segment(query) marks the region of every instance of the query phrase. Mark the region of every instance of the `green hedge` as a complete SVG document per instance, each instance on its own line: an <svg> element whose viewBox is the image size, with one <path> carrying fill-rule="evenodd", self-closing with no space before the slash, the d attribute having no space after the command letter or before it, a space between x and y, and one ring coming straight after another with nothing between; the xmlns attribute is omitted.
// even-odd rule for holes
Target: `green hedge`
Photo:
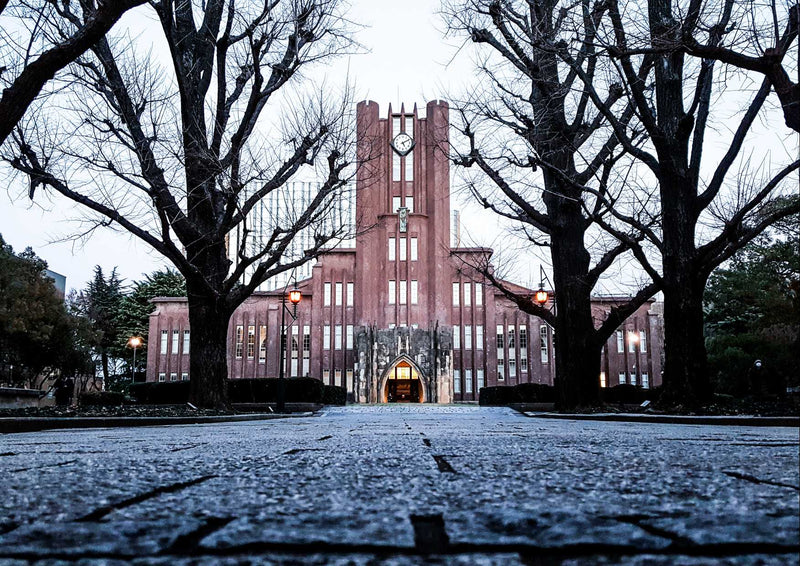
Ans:
<svg viewBox="0 0 800 566"><path fill-rule="evenodd" d="M342 406L346 405L347 397L347 392L345 388L340 386L324 385L323 394L323 405L337 405Z"/></svg>
<svg viewBox="0 0 800 566"><path fill-rule="evenodd" d="M189 380L179 382L156 382L138 383L131 385L130 394L140 404L185 404L189 400L190 386ZM277 401L278 379L274 378L238 379L228 380L228 398L231 403L272 403ZM286 388L286 402L323 403L324 387L321 381L313 378L292 378L285 380Z"/></svg>
<svg viewBox="0 0 800 566"><path fill-rule="evenodd" d="M120 406L124 404L125 400L124 394L120 392L106 391L98 391L92 392L81 393L79 396L79 405L84 406Z"/></svg>

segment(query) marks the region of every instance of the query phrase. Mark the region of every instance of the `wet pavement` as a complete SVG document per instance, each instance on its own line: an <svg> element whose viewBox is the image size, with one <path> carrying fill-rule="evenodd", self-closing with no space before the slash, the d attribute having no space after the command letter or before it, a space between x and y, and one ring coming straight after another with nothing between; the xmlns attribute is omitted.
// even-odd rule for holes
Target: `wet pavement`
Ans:
<svg viewBox="0 0 800 566"><path fill-rule="evenodd" d="M800 559L799 429L531 419L510 409L467 406L386 405L329 408L312 417L269 421L122 429L58 430L0 436L0 473L4 479L0 504L0 564L242 564L768 564L797 564Z"/></svg>

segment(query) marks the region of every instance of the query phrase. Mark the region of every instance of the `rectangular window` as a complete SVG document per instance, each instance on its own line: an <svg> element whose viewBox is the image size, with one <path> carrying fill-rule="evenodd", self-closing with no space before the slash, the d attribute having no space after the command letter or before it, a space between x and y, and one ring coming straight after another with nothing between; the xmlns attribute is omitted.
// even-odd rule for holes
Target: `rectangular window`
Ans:
<svg viewBox="0 0 800 566"><path fill-rule="evenodd" d="M600 372L600 387L602 388L606 388L607 386L606 376L605 372Z"/></svg>
<svg viewBox="0 0 800 566"><path fill-rule="evenodd" d="M399 261L407 261L407 239L402 236L399 240Z"/></svg>
<svg viewBox="0 0 800 566"><path fill-rule="evenodd" d="M616 331L617 353L623 353L624 351L624 335L622 330L618 330Z"/></svg>
<svg viewBox="0 0 800 566"><path fill-rule="evenodd" d="M395 195L392 199L392 211L395 215L401 207L401 197Z"/></svg>
<svg viewBox="0 0 800 566"><path fill-rule="evenodd" d="M453 383L454 387L453 389L455 394L461 394L461 389L460 370L454 368L453 373L453 379L454 379Z"/></svg>
<svg viewBox="0 0 800 566"><path fill-rule="evenodd" d="M460 326L455 324L453 327L453 349L460 349L461 345Z"/></svg>
<svg viewBox="0 0 800 566"><path fill-rule="evenodd" d="M410 237L410 261L418 261L418 241L417 237Z"/></svg>
<svg viewBox="0 0 800 566"><path fill-rule="evenodd" d="M330 371L326 369L327 370L323 370L322 375L322 380L325 385L331 385L330 382Z"/></svg>
<svg viewBox="0 0 800 566"><path fill-rule="evenodd" d="M636 374L635 372L631 372L630 375L630 384L635 386L637 383L637 379Z"/></svg>
<svg viewBox="0 0 800 566"><path fill-rule="evenodd" d="M640 352L644 353L647 352L647 339L646 332L642 329L639 333L639 338Z"/></svg>
<svg viewBox="0 0 800 566"><path fill-rule="evenodd" d="M527 349L528 342L527 335L527 329L526 325L520 325L519 330L519 347L522 353Z"/></svg>
<svg viewBox="0 0 800 566"><path fill-rule="evenodd" d="M353 325L346 325L346 349L351 350L353 349L353 339L354 329Z"/></svg>
<svg viewBox="0 0 800 566"><path fill-rule="evenodd" d="M649 374L645 372L644 371L641 375L641 384L644 389L648 389L650 387L649 380Z"/></svg>
<svg viewBox="0 0 800 566"><path fill-rule="evenodd" d="M189 379L188 374L187 372L183 372L181 375L181 379L182 381L186 381Z"/></svg>
<svg viewBox="0 0 800 566"><path fill-rule="evenodd" d="M478 369L476 370L477 376L477 389L479 393L481 389L485 387L485 383L484 370L482 369Z"/></svg>
<svg viewBox="0 0 800 566"><path fill-rule="evenodd" d="M168 330L161 330L160 353L163 354L167 354L168 348Z"/></svg>
<svg viewBox="0 0 800 566"><path fill-rule="evenodd" d="M409 137L414 138L413 115L405 115L404 120L404 132L409 135Z"/></svg>
<svg viewBox="0 0 800 566"><path fill-rule="evenodd" d="M460 286L458 282L454 282L452 285L452 301L453 306L459 306L460 302L459 298L460 290Z"/></svg>
<svg viewBox="0 0 800 566"><path fill-rule="evenodd" d="M341 386L342 384L342 371L339 369L335 369L334 373L335 381L335 385L337 386Z"/></svg>
<svg viewBox="0 0 800 566"><path fill-rule="evenodd" d="M498 360L497 373L497 377L498 381L504 381L505 376L504 375L504 365L502 362L502 360Z"/></svg>
<svg viewBox="0 0 800 566"><path fill-rule="evenodd" d="M343 294L343 283L339 282L338 282L336 283L335 284L335 303L336 305L340 305L342 304Z"/></svg>
<svg viewBox="0 0 800 566"><path fill-rule="evenodd" d="M516 377L516 362L515 358L511 357L510 357L508 361L509 369L509 377Z"/></svg>
<svg viewBox="0 0 800 566"><path fill-rule="evenodd" d="M399 283L399 304L404 305L407 303L407 281L401 280Z"/></svg>
<svg viewBox="0 0 800 566"><path fill-rule="evenodd" d="M545 325L540 325L540 358L542 363L549 363L548 331L548 327Z"/></svg>
<svg viewBox="0 0 800 566"><path fill-rule="evenodd" d="M411 294L410 303L414 305L418 304L418 281L412 279L410 286L410 296Z"/></svg>
<svg viewBox="0 0 800 566"><path fill-rule="evenodd" d="M499 351L504 349L504 325L497 325L496 334L496 346ZM499 356L497 357L501 358L504 356Z"/></svg>
<svg viewBox="0 0 800 566"><path fill-rule="evenodd" d="M465 372L465 387L466 393L472 393L473 391L472 370L470 369L466 369Z"/></svg>
<svg viewBox="0 0 800 566"><path fill-rule="evenodd" d="M180 331L178 330L173 330L172 335L172 353L175 354L179 354L178 349L180 344L179 339L180 335Z"/></svg>
<svg viewBox="0 0 800 566"><path fill-rule="evenodd" d="M484 336L483 325L476 325L475 346L477 350L483 350Z"/></svg>
<svg viewBox="0 0 800 566"><path fill-rule="evenodd" d="M619 384L625 384L626 382L626 375L624 372L620 372L618 376L619 382Z"/></svg>
<svg viewBox="0 0 800 566"><path fill-rule="evenodd" d="M635 351L636 342L638 337L634 331L632 331L628 333L628 349L629 353L634 353Z"/></svg>
<svg viewBox="0 0 800 566"><path fill-rule="evenodd" d="M266 337L266 326L262 325L259 329L259 363L265 363L266 359L267 342Z"/></svg>
<svg viewBox="0 0 800 566"><path fill-rule="evenodd" d="M330 325L325 325L323 328L323 350L330 350L330 332L331 330Z"/></svg>
<svg viewBox="0 0 800 566"><path fill-rule="evenodd" d="M413 156L413 152L405 155L405 181L413 181L413 167L414 163Z"/></svg>
<svg viewBox="0 0 800 566"><path fill-rule="evenodd" d="M171 373L170 374L170 381L174 382L177 381L177 373L173 372Z"/></svg>
<svg viewBox="0 0 800 566"><path fill-rule="evenodd" d="M401 157L396 153L392 151L392 156L393 160L392 165L392 181L401 181Z"/></svg>
<svg viewBox="0 0 800 566"><path fill-rule="evenodd" d="M464 301L464 305L467 306L471 306L471 284L465 282L463 285Z"/></svg>
<svg viewBox="0 0 800 566"><path fill-rule="evenodd" d="M241 325L237 325L235 333L235 357L240 360L243 356L243 347L244 327Z"/></svg>
<svg viewBox="0 0 800 566"><path fill-rule="evenodd" d="M508 331L508 347L510 351L516 347L516 334L515 329L514 327L510 327Z"/></svg>
<svg viewBox="0 0 800 566"><path fill-rule="evenodd" d="M331 302L331 283L325 281L323 289L323 306L330 306Z"/></svg>
<svg viewBox="0 0 800 566"><path fill-rule="evenodd" d="M414 198L411 196L406 196L405 201L405 205L408 210L409 214L414 212ZM411 153L406 159L406 163L408 167L409 162L409 158L412 158ZM407 169L407 175L406 180L413 180L413 175L409 177Z"/></svg>
<svg viewBox="0 0 800 566"><path fill-rule="evenodd" d="M392 139L398 135L402 131L401 120L401 115L394 115L392 122L392 136L391 134Z"/></svg>
<svg viewBox="0 0 800 566"><path fill-rule="evenodd" d="M475 303L478 307L483 305L483 285L480 283L475 283Z"/></svg>
<svg viewBox="0 0 800 566"><path fill-rule="evenodd" d="M396 282L393 280L389 280L388 285L388 304L394 305L396 301Z"/></svg>
<svg viewBox="0 0 800 566"><path fill-rule="evenodd" d="M472 349L472 325L465 325L464 330L465 334L464 339L465 345L465 349L470 350Z"/></svg>
<svg viewBox="0 0 800 566"><path fill-rule="evenodd" d="M247 350L247 359L253 359L255 355L255 326L249 325L248 327Z"/></svg>
<svg viewBox="0 0 800 566"><path fill-rule="evenodd" d="M388 239L388 257L389 261L395 261L396 257L396 240L393 236Z"/></svg>
<svg viewBox="0 0 800 566"><path fill-rule="evenodd" d="M165 382L166 380L166 374L164 373L159 373L158 380L160 382Z"/></svg>
<svg viewBox="0 0 800 566"><path fill-rule="evenodd" d="M336 350L341 350L342 346L342 325L335 325L334 348Z"/></svg>
<svg viewBox="0 0 800 566"><path fill-rule="evenodd" d="M354 304L354 283L348 281L346 290L347 296L347 306L353 306Z"/></svg>
<svg viewBox="0 0 800 566"><path fill-rule="evenodd" d="M188 330L184 330L183 333L183 347L182 351L184 355L189 354L190 350L190 331Z"/></svg>
<svg viewBox="0 0 800 566"><path fill-rule="evenodd" d="M522 355L521 354L520 361L520 372L523 373L527 373L528 369L528 361L526 356Z"/></svg>
<svg viewBox="0 0 800 566"><path fill-rule="evenodd" d="M310 359L311 340L310 333L310 326L303 326L303 359Z"/></svg>
<svg viewBox="0 0 800 566"><path fill-rule="evenodd" d="M353 391L353 382L354 372L352 369L348 369L347 371L346 369L346 390L349 391Z"/></svg>

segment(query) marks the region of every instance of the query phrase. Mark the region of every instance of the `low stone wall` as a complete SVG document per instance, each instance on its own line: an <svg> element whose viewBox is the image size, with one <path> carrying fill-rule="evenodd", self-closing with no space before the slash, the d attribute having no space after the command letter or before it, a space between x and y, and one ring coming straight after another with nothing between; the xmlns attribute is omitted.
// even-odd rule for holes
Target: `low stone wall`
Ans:
<svg viewBox="0 0 800 566"><path fill-rule="evenodd" d="M45 396L45 392L39 390L18 388L0 387L0 408L13 408L36 407L40 406L40 400Z"/></svg>

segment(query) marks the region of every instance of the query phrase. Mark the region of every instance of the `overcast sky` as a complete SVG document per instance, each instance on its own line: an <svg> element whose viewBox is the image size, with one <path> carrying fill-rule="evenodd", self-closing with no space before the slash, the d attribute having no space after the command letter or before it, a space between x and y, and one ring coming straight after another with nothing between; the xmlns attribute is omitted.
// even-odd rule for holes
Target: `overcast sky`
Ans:
<svg viewBox="0 0 800 566"><path fill-rule="evenodd" d="M369 52L338 60L332 68L318 69L319 73L343 80L347 75L355 85L359 99L370 99L380 103L382 115L389 103L423 106L428 99L446 98L446 93L463 85L464 78L471 75L469 59L459 58L447 65L459 46L443 39L441 19L435 14L440 0L405 0L401 2L366 0L352 0L350 14L354 21L367 27L357 31L357 38ZM10 187L9 191L0 191L0 234L17 252L28 246L49 263L50 268L67 276L67 288L82 288L98 264L109 271L115 266L128 282L167 264L144 244L123 233L102 229L83 239L63 241L68 237L81 233L83 227L73 220L82 216L82 211L62 198L46 199L40 188L33 203L27 199L27 187ZM156 25L148 7L125 18L118 27L129 27L140 40L151 35L143 27Z"/></svg>

